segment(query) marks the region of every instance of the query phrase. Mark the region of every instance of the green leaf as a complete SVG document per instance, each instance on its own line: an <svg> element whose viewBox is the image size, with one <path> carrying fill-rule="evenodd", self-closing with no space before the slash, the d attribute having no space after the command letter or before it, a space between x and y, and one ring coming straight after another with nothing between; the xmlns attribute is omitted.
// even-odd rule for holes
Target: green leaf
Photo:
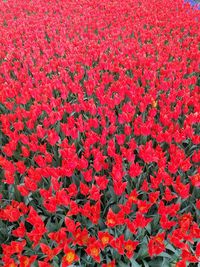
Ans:
<svg viewBox="0 0 200 267"><path fill-rule="evenodd" d="M142 259L145 258L149 256L147 249L147 245L148 241L147 242L147 238L146 235L143 239L141 245L140 243L140 248L138 252L136 253L135 254L135 259L140 258L138 259Z"/></svg>
<svg viewBox="0 0 200 267"><path fill-rule="evenodd" d="M160 254L159 255L160 257L167 258L171 259L172 258L171 255L167 254L169 253L163 252Z"/></svg>
<svg viewBox="0 0 200 267"><path fill-rule="evenodd" d="M60 266L59 261L59 257L57 255L55 258L54 256L53 265L55 267L59 267Z"/></svg>
<svg viewBox="0 0 200 267"><path fill-rule="evenodd" d="M166 258L164 258L162 263L161 267L165 267L170 266L169 260L168 262Z"/></svg>
<svg viewBox="0 0 200 267"><path fill-rule="evenodd" d="M144 260L141 261L144 263L144 267L149 267L148 263Z"/></svg>
<svg viewBox="0 0 200 267"><path fill-rule="evenodd" d="M147 231L151 236L152 229L151 228L151 223L150 223L145 227Z"/></svg>
<svg viewBox="0 0 200 267"><path fill-rule="evenodd" d="M163 262L163 259L160 257L156 257L156 258L151 261L150 260L150 265L148 266L155 267L162 267L160 266L164 267L163 264L162 266ZM169 265L165 265L165 266L166 267L169 267Z"/></svg>
<svg viewBox="0 0 200 267"><path fill-rule="evenodd" d="M178 250L175 249L172 245L168 243L166 246L166 250L167 249L171 251L176 255L179 256L179 254L180 254Z"/></svg>
<svg viewBox="0 0 200 267"><path fill-rule="evenodd" d="M141 267L136 261L135 259L131 259L130 262L131 260L131 267Z"/></svg>
<svg viewBox="0 0 200 267"><path fill-rule="evenodd" d="M129 230L130 229L126 229L124 236L125 236L125 239L131 239L133 235Z"/></svg>
<svg viewBox="0 0 200 267"><path fill-rule="evenodd" d="M1 102L0 104L0 114L8 114L9 112L9 111Z"/></svg>
<svg viewBox="0 0 200 267"><path fill-rule="evenodd" d="M119 261L118 264L118 266L123 267L127 267L127 264L123 263L125 262Z"/></svg>

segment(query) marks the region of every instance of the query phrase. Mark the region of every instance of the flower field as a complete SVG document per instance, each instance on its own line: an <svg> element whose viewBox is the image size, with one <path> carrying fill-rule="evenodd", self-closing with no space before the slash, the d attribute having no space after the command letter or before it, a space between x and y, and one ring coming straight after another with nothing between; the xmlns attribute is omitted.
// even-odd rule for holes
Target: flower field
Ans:
<svg viewBox="0 0 200 267"><path fill-rule="evenodd" d="M26 0L0 0L0 267L9 267L184 267L200 266L200 10L181 0L115 0L107 1L67 0Z"/></svg>

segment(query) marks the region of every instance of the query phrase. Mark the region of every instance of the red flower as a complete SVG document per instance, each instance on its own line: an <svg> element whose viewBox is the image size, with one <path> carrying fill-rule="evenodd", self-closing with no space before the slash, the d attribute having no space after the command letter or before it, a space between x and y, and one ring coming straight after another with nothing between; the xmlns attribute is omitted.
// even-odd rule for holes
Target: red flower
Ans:
<svg viewBox="0 0 200 267"><path fill-rule="evenodd" d="M138 230L138 228L136 226L135 222L128 219L126 219L125 222L127 226L129 231L133 234L136 235Z"/></svg>
<svg viewBox="0 0 200 267"><path fill-rule="evenodd" d="M78 192L77 187L75 184L70 184L70 186L66 189L69 196L70 197L75 197L76 196Z"/></svg>
<svg viewBox="0 0 200 267"><path fill-rule="evenodd" d="M110 244L110 243L113 239L113 236L107 232L103 232L99 231L98 233L98 237L101 243L101 248L103 249Z"/></svg>
<svg viewBox="0 0 200 267"><path fill-rule="evenodd" d="M20 267L31 267L32 265L35 261L37 257L36 255L33 255L29 257L21 255L20 254L19 259Z"/></svg>
<svg viewBox="0 0 200 267"><path fill-rule="evenodd" d="M24 196L28 196L30 192L31 191L27 190L28 189L24 186L26 185L20 184L22 185L17 185L17 188L21 195Z"/></svg>
<svg viewBox="0 0 200 267"><path fill-rule="evenodd" d="M188 250L189 248L188 244L185 244L183 238L183 233L179 231L181 230L177 229L173 231L171 235L168 235L168 238L172 244L176 247L180 249L183 249Z"/></svg>
<svg viewBox="0 0 200 267"><path fill-rule="evenodd" d="M93 180L92 173L92 169L90 169L82 173L85 181L87 182L91 182Z"/></svg>
<svg viewBox="0 0 200 267"><path fill-rule="evenodd" d="M179 225L182 231L187 232L189 229L191 225L192 219L193 219L191 213L186 213L188 214L183 214L183 215L179 217Z"/></svg>
<svg viewBox="0 0 200 267"><path fill-rule="evenodd" d="M65 243L68 242L67 236L66 234L66 230L67 232L66 228L61 228L56 232L52 232L48 234L48 237L53 240L61 246Z"/></svg>
<svg viewBox="0 0 200 267"><path fill-rule="evenodd" d="M91 206L90 214L89 218L93 224L98 224L100 217L101 208L101 204L100 201L97 201L96 204Z"/></svg>
<svg viewBox="0 0 200 267"><path fill-rule="evenodd" d="M43 243L40 243L40 247L43 253L46 254L47 260L50 261L61 251L61 248L60 247L56 247L52 249L47 245Z"/></svg>
<svg viewBox="0 0 200 267"><path fill-rule="evenodd" d="M76 215L80 212L80 208L79 207L75 201L71 201L69 207L70 205L70 209L67 214L69 216Z"/></svg>
<svg viewBox="0 0 200 267"><path fill-rule="evenodd" d="M2 211L4 219L10 221L8 222L13 222L18 221L18 220L21 216L22 215L19 210L19 208L18 210L15 206L14 208L13 205L9 205Z"/></svg>
<svg viewBox="0 0 200 267"><path fill-rule="evenodd" d="M158 198L160 194L160 192L156 191L157 192L153 192L149 193L149 200L152 204L156 203Z"/></svg>
<svg viewBox="0 0 200 267"><path fill-rule="evenodd" d="M167 229L169 229L177 224L175 221L171 221L168 219L166 214L164 212L162 215L161 213L160 223L161 227L166 230Z"/></svg>
<svg viewBox="0 0 200 267"><path fill-rule="evenodd" d="M113 183L114 187L114 191L116 195L121 196L124 192L126 188L127 184L127 182L118 181L114 181Z"/></svg>
<svg viewBox="0 0 200 267"><path fill-rule="evenodd" d="M125 251L125 253L128 258L132 258L134 254L134 252L139 243L140 242L136 241L128 240L129 241L125 241L124 245Z"/></svg>
<svg viewBox="0 0 200 267"><path fill-rule="evenodd" d="M148 211L152 205L153 204L146 202L148 201L143 200L145 201L141 200L137 200L139 201L137 203L139 212L143 213L143 214L148 212Z"/></svg>
<svg viewBox="0 0 200 267"><path fill-rule="evenodd" d="M147 226L152 220L152 218L145 218L143 214L141 212L137 212L136 215L136 219L135 217L134 223L136 228L141 227L143 228Z"/></svg>
<svg viewBox="0 0 200 267"><path fill-rule="evenodd" d="M177 195L171 192L171 190L167 187L166 186L165 193L165 194L163 199L169 202L175 198L177 197Z"/></svg>
<svg viewBox="0 0 200 267"><path fill-rule="evenodd" d="M19 266L13 259L4 257L4 263L5 261L4 267L18 267Z"/></svg>
<svg viewBox="0 0 200 267"><path fill-rule="evenodd" d="M136 189L133 189L130 194L128 194L125 196L129 199L127 200L136 204L138 200L138 193Z"/></svg>
<svg viewBox="0 0 200 267"><path fill-rule="evenodd" d="M197 257L200 257L200 243L198 243L196 247L196 249L195 253Z"/></svg>
<svg viewBox="0 0 200 267"><path fill-rule="evenodd" d="M33 246L36 246L39 242L44 234L45 232L46 234L46 228L41 218L35 210L31 206L29 213L29 214L26 220L28 222L34 226L33 230L31 232L27 233L27 237L28 236L30 240L34 242Z"/></svg>
<svg viewBox="0 0 200 267"><path fill-rule="evenodd" d="M43 205L46 209L48 212L55 213L57 209L57 201L56 197L49 197L48 199L44 199L43 204Z"/></svg>
<svg viewBox="0 0 200 267"><path fill-rule="evenodd" d="M62 189L59 191L55 189L53 190L57 191L56 194L56 201L57 205L68 206L70 203L70 198L65 189ZM52 184L55 188L55 183L52 180ZM59 188L60 188L60 184L56 184L58 187Z"/></svg>
<svg viewBox="0 0 200 267"><path fill-rule="evenodd" d="M165 236L165 233L160 233L155 236L151 237L151 238L148 244L148 252L151 258L152 257L156 255L159 255L161 253L165 250L164 240Z"/></svg>
<svg viewBox="0 0 200 267"><path fill-rule="evenodd" d="M38 261L38 263L39 267L53 267L51 264L43 261Z"/></svg>
<svg viewBox="0 0 200 267"><path fill-rule="evenodd" d="M62 261L62 267L66 267L72 265L73 262L74 264L74 262L79 260L78 256L76 255L75 250L69 248L68 245L65 245L64 250L65 255L63 256Z"/></svg>
<svg viewBox="0 0 200 267"><path fill-rule="evenodd" d="M89 198L96 201L100 200L101 196L99 188L93 184L91 188L89 194L90 192L90 194Z"/></svg>
<svg viewBox="0 0 200 267"><path fill-rule="evenodd" d="M181 260L177 262L175 266L176 267L186 267L186 261L185 260Z"/></svg>
<svg viewBox="0 0 200 267"><path fill-rule="evenodd" d="M9 185L10 185L14 184L15 180L15 178L13 174L14 173L12 173L9 171L5 171L4 174L5 179L3 181Z"/></svg>
<svg viewBox="0 0 200 267"><path fill-rule="evenodd" d="M124 220L124 216L120 217L122 216L118 216L121 214L116 214L110 209L109 209L106 220L106 225L109 227L115 227L117 225L122 224Z"/></svg>
<svg viewBox="0 0 200 267"><path fill-rule="evenodd" d="M195 263L199 262L198 258L195 256L191 254L192 253L187 250L182 250L182 259L185 261Z"/></svg>
<svg viewBox="0 0 200 267"><path fill-rule="evenodd" d="M67 215L65 218L65 224L68 232L73 233L75 232L79 224L77 224L73 221L75 220L70 219Z"/></svg>
<svg viewBox="0 0 200 267"><path fill-rule="evenodd" d="M111 262L104 264L102 264L102 267L115 267L116 266L116 262L117 261L113 260Z"/></svg>
<svg viewBox="0 0 200 267"><path fill-rule="evenodd" d="M190 179L193 186L200 187L200 173L199 173L197 174L196 174L192 177Z"/></svg>
<svg viewBox="0 0 200 267"><path fill-rule="evenodd" d="M124 235L120 235L118 238L114 239L110 242L110 244L113 248L117 250L120 255L123 255L125 251L124 244L125 242Z"/></svg>
<svg viewBox="0 0 200 267"><path fill-rule="evenodd" d="M85 227L82 231L80 228L77 228L75 232L73 233L74 239L74 244L79 244L77 245L83 246L87 245L89 241L89 234L87 229Z"/></svg>
<svg viewBox="0 0 200 267"><path fill-rule="evenodd" d="M97 184L100 189L101 190L105 190L107 187L109 181L108 180L106 177L107 176L96 176L94 177Z"/></svg>
<svg viewBox="0 0 200 267"><path fill-rule="evenodd" d="M90 188L85 184L81 182L80 183L80 193L85 196L89 195Z"/></svg>
<svg viewBox="0 0 200 267"><path fill-rule="evenodd" d="M149 185L147 181L148 180L144 180L142 184L141 189L142 191L147 192L149 191Z"/></svg>
<svg viewBox="0 0 200 267"><path fill-rule="evenodd" d="M2 244L3 254L6 255L10 255L10 256L16 253L17 254L21 254L24 249L26 245L26 241L24 240L20 241L11 241L10 245L8 245Z"/></svg>
<svg viewBox="0 0 200 267"><path fill-rule="evenodd" d="M15 164L16 166L17 171L21 174L24 174L26 170L26 167L23 161L19 161Z"/></svg>
<svg viewBox="0 0 200 267"><path fill-rule="evenodd" d="M49 130L48 132L48 136L47 140L50 144L50 145L54 146L59 140L59 137L56 131L52 130Z"/></svg>
<svg viewBox="0 0 200 267"><path fill-rule="evenodd" d="M31 178L27 176L24 178L24 183L27 190L32 191L36 191L38 187L36 181Z"/></svg>
<svg viewBox="0 0 200 267"><path fill-rule="evenodd" d="M138 163L134 164L136 163L132 163L129 170L129 174L131 177L135 177L140 175L142 171L142 168Z"/></svg>
<svg viewBox="0 0 200 267"><path fill-rule="evenodd" d="M93 258L96 262L100 263L100 253L101 249L100 251L101 246L100 242L96 240L96 241L89 242L91 241L89 241L87 246L86 250L85 250L87 254Z"/></svg>
<svg viewBox="0 0 200 267"><path fill-rule="evenodd" d="M142 159L147 163L153 162L153 161L157 162L158 160L158 158L154 149L152 145L152 141L150 141L145 144L145 145L140 147L139 151L139 155L141 159Z"/></svg>
<svg viewBox="0 0 200 267"><path fill-rule="evenodd" d="M20 223L18 228L14 230L12 230L12 234L18 237L23 238L25 236L26 230L25 226L23 222Z"/></svg>
<svg viewBox="0 0 200 267"><path fill-rule="evenodd" d="M181 197L181 198L185 199L189 197L190 195L189 191L190 189L190 185L189 183L185 185L186 184L181 183L180 178L181 177L177 177L176 182L177 183L173 185L175 190L176 190L176 191Z"/></svg>

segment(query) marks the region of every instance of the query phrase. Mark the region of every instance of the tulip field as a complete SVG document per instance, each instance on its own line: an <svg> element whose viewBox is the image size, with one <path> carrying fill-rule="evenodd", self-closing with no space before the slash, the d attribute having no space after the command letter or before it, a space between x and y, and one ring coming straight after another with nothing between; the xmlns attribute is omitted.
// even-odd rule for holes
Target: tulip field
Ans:
<svg viewBox="0 0 200 267"><path fill-rule="evenodd" d="M182 0L48 0L0 0L0 267L200 267L200 9Z"/></svg>

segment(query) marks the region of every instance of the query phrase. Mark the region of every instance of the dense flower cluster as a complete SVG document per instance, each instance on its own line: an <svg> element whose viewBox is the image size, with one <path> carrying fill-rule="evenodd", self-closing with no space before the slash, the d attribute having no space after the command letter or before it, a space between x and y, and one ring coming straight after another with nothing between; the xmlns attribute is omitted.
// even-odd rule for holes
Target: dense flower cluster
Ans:
<svg viewBox="0 0 200 267"><path fill-rule="evenodd" d="M27 267L34 266L45 267L74 266L89 267L168 266L185 267L188 263L197 264L200 260L200 78L200 11L181 0L107 0L95 1L78 0L24 1L8 0L0 2L0 190L0 265L7 267Z"/></svg>

